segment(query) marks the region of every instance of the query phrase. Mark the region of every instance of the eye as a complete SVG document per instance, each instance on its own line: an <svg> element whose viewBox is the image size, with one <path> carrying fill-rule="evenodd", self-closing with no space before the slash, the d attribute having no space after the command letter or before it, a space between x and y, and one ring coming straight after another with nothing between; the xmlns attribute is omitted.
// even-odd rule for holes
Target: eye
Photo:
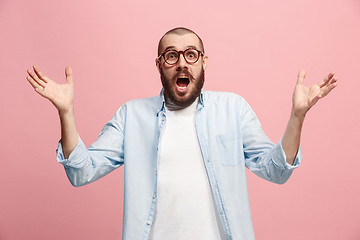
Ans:
<svg viewBox="0 0 360 240"><path fill-rule="evenodd" d="M170 51L166 53L165 56L166 59L172 60L177 58L177 53L174 51Z"/></svg>
<svg viewBox="0 0 360 240"><path fill-rule="evenodd" d="M186 58L190 60L192 60L197 59L198 53L194 50L188 50L186 53Z"/></svg>

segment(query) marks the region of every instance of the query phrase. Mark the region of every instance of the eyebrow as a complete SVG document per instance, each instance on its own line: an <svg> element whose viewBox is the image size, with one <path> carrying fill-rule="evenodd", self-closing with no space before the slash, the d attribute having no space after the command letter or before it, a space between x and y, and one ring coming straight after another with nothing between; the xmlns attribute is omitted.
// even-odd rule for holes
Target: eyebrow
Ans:
<svg viewBox="0 0 360 240"><path fill-rule="evenodd" d="M168 50L172 49L176 49L176 47L174 46L169 46L162 52L166 52ZM186 49L190 49L189 48L198 50L196 46L190 45L186 47Z"/></svg>

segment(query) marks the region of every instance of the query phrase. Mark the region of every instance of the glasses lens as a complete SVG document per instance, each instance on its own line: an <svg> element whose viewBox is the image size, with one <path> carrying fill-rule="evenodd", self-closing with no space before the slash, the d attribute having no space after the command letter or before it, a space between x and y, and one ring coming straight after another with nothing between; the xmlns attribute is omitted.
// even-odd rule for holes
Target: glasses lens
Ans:
<svg viewBox="0 0 360 240"><path fill-rule="evenodd" d="M199 54L198 51L197 51L193 49L188 49L184 52L184 56L187 62L191 63L195 63L198 59L199 58Z"/></svg>
<svg viewBox="0 0 360 240"><path fill-rule="evenodd" d="M179 56L178 52L174 51L169 51L165 53L164 56L165 61L169 64L175 64L177 61Z"/></svg>

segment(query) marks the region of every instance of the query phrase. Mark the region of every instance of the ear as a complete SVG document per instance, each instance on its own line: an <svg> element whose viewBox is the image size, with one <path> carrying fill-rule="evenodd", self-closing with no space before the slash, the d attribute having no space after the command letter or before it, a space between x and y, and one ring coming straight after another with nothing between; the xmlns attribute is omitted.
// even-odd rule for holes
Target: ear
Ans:
<svg viewBox="0 0 360 240"><path fill-rule="evenodd" d="M202 63L204 71L205 69L206 71L206 69L208 62L209 59L207 55L204 55L203 58Z"/></svg>
<svg viewBox="0 0 360 240"><path fill-rule="evenodd" d="M156 66L158 70L159 73L161 73L161 63L159 58L156 58L155 60Z"/></svg>

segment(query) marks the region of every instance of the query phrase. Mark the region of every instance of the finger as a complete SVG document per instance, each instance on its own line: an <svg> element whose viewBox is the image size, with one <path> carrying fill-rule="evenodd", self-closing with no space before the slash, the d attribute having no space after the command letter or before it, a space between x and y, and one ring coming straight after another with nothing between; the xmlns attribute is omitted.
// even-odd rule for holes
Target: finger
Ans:
<svg viewBox="0 0 360 240"><path fill-rule="evenodd" d="M297 83L299 85L303 85L305 76L306 76L306 72L305 69L301 69L300 71L299 69Z"/></svg>
<svg viewBox="0 0 360 240"><path fill-rule="evenodd" d="M320 88L328 84L331 79L333 78L335 73L334 72L330 72L332 73L328 73L330 74L322 80L323 81L318 82L318 84Z"/></svg>
<svg viewBox="0 0 360 240"><path fill-rule="evenodd" d="M66 78L66 82L70 84L74 83L73 82L72 71L72 69L69 65L67 68L66 66L65 72Z"/></svg>
<svg viewBox="0 0 360 240"><path fill-rule="evenodd" d="M326 85L326 87L323 87L321 92L320 97L322 98L329 94L337 85L337 79L335 79L335 80L330 83L331 84Z"/></svg>
<svg viewBox="0 0 360 240"><path fill-rule="evenodd" d="M35 81L42 87L46 86L45 85L45 82L42 80L38 78L38 76L29 70L27 70L28 73L31 78Z"/></svg>
<svg viewBox="0 0 360 240"><path fill-rule="evenodd" d="M337 83L338 78L336 77L332 77L334 78L329 79L326 84L326 85L321 86L321 90L325 89L324 90L332 85L335 85L336 87Z"/></svg>
<svg viewBox="0 0 360 240"><path fill-rule="evenodd" d="M42 80L46 83L47 83L49 79L43 74L37 66L33 66L34 71L35 73L38 77L38 78Z"/></svg>
<svg viewBox="0 0 360 240"><path fill-rule="evenodd" d="M31 78L32 77L27 76L26 78L33 87L35 91L39 93L40 95L45 96L44 94L45 94L44 90L46 89L44 88L37 83L36 81Z"/></svg>
<svg viewBox="0 0 360 240"><path fill-rule="evenodd" d="M34 89L37 88L42 88L38 83L29 76L26 77L26 78L30 84L31 84Z"/></svg>
<svg viewBox="0 0 360 240"><path fill-rule="evenodd" d="M46 97L46 92L44 88L35 88L35 91L39 94L44 97Z"/></svg>
<svg viewBox="0 0 360 240"><path fill-rule="evenodd" d="M329 83L332 84L332 83L336 83L338 79L337 77L333 77Z"/></svg>

